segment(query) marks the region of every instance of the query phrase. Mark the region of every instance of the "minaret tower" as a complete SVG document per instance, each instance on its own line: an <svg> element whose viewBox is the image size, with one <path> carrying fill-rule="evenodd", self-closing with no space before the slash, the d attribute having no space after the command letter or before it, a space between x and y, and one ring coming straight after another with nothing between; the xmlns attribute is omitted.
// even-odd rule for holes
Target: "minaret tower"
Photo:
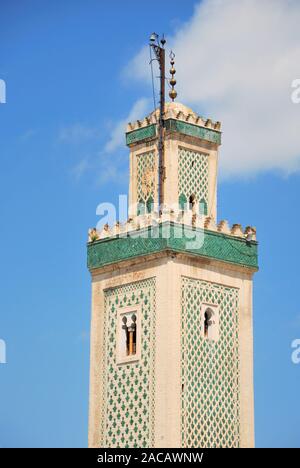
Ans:
<svg viewBox="0 0 300 468"><path fill-rule="evenodd" d="M218 152L221 141L221 124L200 116L184 105L176 102L174 53L171 57L170 102L164 103L162 116L161 106L142 120L128 124L126 140L130 155L129 214L127 223L89 230L88 264L92 280L92 300L89 447L252 447L254 442L252 315L252 278L257 269L257 245L255 228L249 226L243 230L240 224L228 225L227 220L217 221L217 174Z"/></svg>

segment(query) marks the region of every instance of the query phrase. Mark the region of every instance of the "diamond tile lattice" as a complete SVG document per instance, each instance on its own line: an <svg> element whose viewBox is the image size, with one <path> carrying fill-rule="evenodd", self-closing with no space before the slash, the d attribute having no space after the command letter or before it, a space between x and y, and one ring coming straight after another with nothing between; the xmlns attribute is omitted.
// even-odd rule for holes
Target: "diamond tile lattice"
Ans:
<svg viewBox="0 0 300 468"><path fill-rule="evenodd" d="M105 291L105 300L103 362L103 386L104 404L102 409L101 446L106 447L151 447L154 443L154 381L155 359L155 278L141 281ZM116 340L117 308L140 305L141 309L141 358L138 362L120 365L116 365Z"/></svg>
<svg viewBox="0 0 300 468"><path fill-rule="evenodd" d="M239 447L239 421L240 413L239 390L239 354L238 331L238 289L223 286L205 281L182 278L182 354L181 373L182 377L181 420L182 447ZM207 303L219 305L219 341L214 341L202 337L201 330L200 308L202 303Z"/></svg>
<svg viewBox="0 0 300 468"><path fill-rule="evenodd" d="M204 200L208 205L208 156L199 152L193 151L180 147L179 150L179 196L184 195L188 201L190 196L193 194L198 202Z"/></svg>

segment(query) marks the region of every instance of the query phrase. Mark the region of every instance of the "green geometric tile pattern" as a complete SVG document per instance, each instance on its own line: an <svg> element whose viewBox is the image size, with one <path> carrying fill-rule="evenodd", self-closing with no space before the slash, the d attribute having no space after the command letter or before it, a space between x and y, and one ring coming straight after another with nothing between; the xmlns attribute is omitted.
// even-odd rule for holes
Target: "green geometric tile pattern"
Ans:
<svg viewBox="0 0 300 468"><path fill-rule="evenodd" d="M167 133L179 133L197 138L208 141L215 144L220 145L221 143L221 133L212 129L193 124L179 120L175 119L165 119L165 128ZM126 144L131 145L140 142L144 140L150 140L156 138L157 132L156 124L152 124L145 127L140 128L126 133Z"/></svg>
<svg viewBox="0 0 300 468"><path fill-rule="evenodd" d="M208 156L198 152L179 147L179 190L178 197L183 194L188 201L190 196L193 194L198 203L203 199L208 205Z"/></svg>
<svg viewBox="0 0 300 468"><path fill-rule="evenodd" d="M88 256L87 260L89 269L99 268L105 265L109 265L117 262L151 254L167 251L183 252L190 255L214 259L257 269L258 265L257 242L246 242L246 240L227 235L221 233L198 229L194 230L190 227L179 224L165 222L153 229L147 228L131 233L130 237L120 235L115 237L101 240L88 244ZM196 234L203 237L203 245L196 249L190 249L189 245L192 238L191 235ZM165 230L169 231L169 236L167 239L164 235Z"/></svg>
<svg viewBox="0 0 300 468"><path fill-rule="evenodd" d="M151 447L154 443L154 382L155 360L155 278L141 281L118 287L105 291L105 300L103 362L104 373L103 378L103 385L104 405L102 409L101 447ZM141 361L120 365L116 365L116 340L117 308L137 305L141 305Z"/></svg>
<svg viewBox="0 0 300 468"><path fill-rule="evenodd" d="M167 119L165 122L165 126L167 133L171 132L175 132L201 139L208 141L215 144L220 145L221 143L221 132L217 131L211 129L196 125L190 123L175 119Z"/></svg>
<svg viewBox="0 0 300 468"><path fill-rule="evenodd" d="M181 366L182 384L183 389L181 403L181 434L183 447L238 447L240 438L239 431L240 408L239 395L239 353L238 330L238 300L239 290L204 281L187 278L182 278L182 362ZM219 305L219 341L213 341L202 337L201 329L202 325L199 315L202 302Z"/></svg>
<svg viewBox="0 0 300 468"><path fill-rule="evenodd" d="M156 126L155 124L151 124L151 125L132 131L126 133L126 144L129 145L138 142L142 140L151 139L155 137L156 135Z"/></svg>

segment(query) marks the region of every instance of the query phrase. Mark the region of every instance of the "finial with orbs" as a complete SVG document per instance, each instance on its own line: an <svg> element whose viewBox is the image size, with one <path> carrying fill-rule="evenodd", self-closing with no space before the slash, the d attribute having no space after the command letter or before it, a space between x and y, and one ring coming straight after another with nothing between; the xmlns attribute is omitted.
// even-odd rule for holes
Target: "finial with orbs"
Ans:
<svg viewBox="0 0 300 468"><path fill-rule="evenodd" d="M174 77L176 71L174 67L175 61L174 62L175 55L172 50L169 57L170 57L171 70L170 68L170 70L171 78L169 82L172 87L172 88L169 93L170 98L171 98L173 102L174 100L177 96L177 92L174 88L176 84L176 80Z"/></svg>

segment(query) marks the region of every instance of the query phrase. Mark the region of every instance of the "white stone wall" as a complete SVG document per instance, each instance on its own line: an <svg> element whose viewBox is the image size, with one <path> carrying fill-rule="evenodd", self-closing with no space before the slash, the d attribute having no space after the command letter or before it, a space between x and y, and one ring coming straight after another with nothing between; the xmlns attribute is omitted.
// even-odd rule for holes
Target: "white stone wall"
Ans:
<svg viewBox="0 0 300 468"><path fill-rule="evenodd" d="M108 267L92 274L92 304L90 394L89 439L89 447L97 447L100 443L100 427L101 413L105 396L102 392L103 384L103 361L102 357L103 341L104 290L149 278L156 277L156 318L155 380L154 447L180 447L181 443L181 350L180 346L181 332L181 276L208 281L239 289L239 338L240 360L240 447L252 447L254 443L253 384L252 313L252 270L205 259L193 259L183 255L176 256L176 254L151 260L147 259L123 263L124 267Z"/></svg>

